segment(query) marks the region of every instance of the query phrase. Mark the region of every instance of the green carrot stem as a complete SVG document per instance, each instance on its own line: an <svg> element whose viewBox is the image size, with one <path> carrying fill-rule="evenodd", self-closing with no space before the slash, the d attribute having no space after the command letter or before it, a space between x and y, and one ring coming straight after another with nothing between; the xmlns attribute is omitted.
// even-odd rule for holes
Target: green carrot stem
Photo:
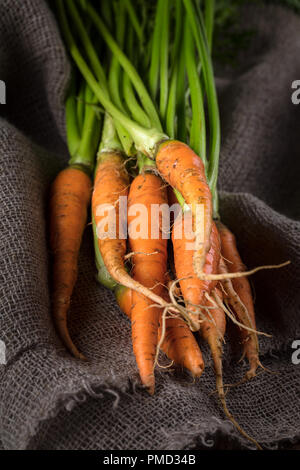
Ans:
<svg viewBox="0 0 300 470"><path fill-rule="evenodd" d="M129 118L116 107L107 97L105 93L95 78L81 54L75 42L69 27L63 4L60 0L56 0L56 2L60 24L71 56L84 77L102 105L112 117L125 127L133 138L137 149L151 157L154 158L157 145L160 141L167 138L166 135L154 128L146 129L142 127Z"/></svg>
<svg viewBox="0 0 300 470"><path fill-rule="evenodd" d="M120 85L121 67L117 58L114 54L111 60L111 64L109 72L109 89L112 100L117 107L124 112L125 111L120 94ZM124 15L125 11L123 2L114 3L115 17L116 40L118 44L122 49L124 42L125 30L125 26Z"/></svg>
<svg viewBox="0 0 300 470"><path fill-rule="evenodd" d="M70 84L69 91L65 106L65 116L66 126L67 142L69 153L72 157L76 153L78 148L80 144L80 133L78 124L77 113L77 102L75 94L76 93L75 80L73 75L72 75Z"/></svg>
<svg viewBox="0 0 300 470"><path fill-rule="evenodd" d="M190 146L201 158L206 168L207 167L206 152L206 134L205 115L202 92L200 78L197 69L195 51L192 32L189 26L188 18L186 17L185 22L184 45L184 51L186 62L186 66L190 91L192 111L192 120L190 132Z"/></svg>
<svg viewBox="0 0 300 470"><path fill-rule="evenodd" d="M178 67L176 66L173 71L170 87L168 99L167 111L166 116L166 129L167 133L171 139L175 139L175 129L176 107L177 85L178 71Z"/></svg>
<svg viewBox="0 0 300 470"><path fill-rule="evenodd" d="M123 0L123 1L132 25L138 38L139 42L143 45L144 41L143 34L143 30L141 26L140 22L137 16L134 8L132 4L131 0Z"/></svg>
<svg viewBox="0 0 300 470"><path fill-rule="evenodd" d="M214 20L214 16L215 0L205 0L205 4L204 17L206 33L207 37L207 41L209 49L210 53L212 49L213 34Z"/></svg>
<svg viewBox="0 0 300 470"><path fill-rule="evenodd" d="M109 90L111 98L114 103L121 111L125 112L125 110L121 99L119 86L120 88L120 79L121 71L120 66L116 58L112 57L111 63L109 71Z"/></svg>
<svg viewBox="0 0 300 470"><path fill-rule="evenodd" d="M69 11L74 23L74 25L77 31L85 51L92 67L93 71L98 79L101 86L106 94L108 95L108 90L105 73L90 39L86 29L81 19L78 11L75 4L74 0L68 0L64 3L66 3Z"/></svg>
<svg viewBox="0 0 300 470"><path fill-rule="evenodd" d="M117 121L115 121L116 130L120 140L122 142L122 146L126 154L130 156L135 154L135 151L132 137L131 136L124 126Z"/></svg>
<svg viewBox="0 0 300 470"><path fill-rule="evenodd" d="M111 64L109 76L109 84L111 96L113 103L125 114L125 109L122 102L120 94L120 88L119 90L120 85L121 71L119 66L118 61L113 58ZM116 126L117 132L124 148L126 154L131 156L133 144L133 140L129 133L126 129L120 122L115 122Z"/></svg>
<svg viewBox="0 0 300 470"><path fill-rule="evenodd" d="M189 207L187 206L183 197L179 191L177 189L173 188L173 190L178 202L180 205L183 211L186 211Z"/></svg>
<svg viewBox="0 0 300 470"><path fill-rule="evenodd" d="M74 2L70 0L67 0L68 7L76 28L83 44L86 53L90 61L94 73L98 79L101 86L104 92L109 99L109 90L104 70L98 58L97 54L79 14ZM119 97L118 69L119 67L118 61L113 59L112 72L110 75L110 90L113 94L113 102L120 108L121 101ZM125 150L130 155L133 144L132 139L124 127L120 124L116 123L118 132ZM124 26L121 35L124 34ZM120 26L117 30L121 30Z"/></svg>
<svg viewBox="0 0 300 470"><path fill-rule="evenodd" d="M134 86L141 101L143 107L147 112L151 121L151 125L161 132L162 130L161 124L155 107L141 78L133 65L123 52L114 39L96 11L88 1L87 6L87 12L90 16L92 20L113 54L118 60L126 73L129 75L130 79Z"/></svg>
<svg viewBox="0 0 300 470"><path fill-rule="evenodd" d="M112 151L117 151L122 152L123 148L118 136L114 123L110 115L106 113L104 121L103 128L99 150L99 153L103 152Z"/></svg>
<svg viewBox="0 0 300 470"><path fill-rule="evenodd" d="M149 76L149 86L152 98L155 100L157 95L159 78L159 73L160 51L161 36L162 28L161 29L163 1L158 1L156 8L155 21L154 30L152 39L151 44L151 56Z"/></svg>
<svg viewBox="0 0 300 470"><path fill-rule="evenodd" d="M160 49L160 112L161 118L164 124L165 123L167 106L168 100L168 92L169 78L168 74L169 72L168 68L169 48L169 32L170 4L169 0L158 0L163 3L162 10L161 38Z"/></svg>
<svg viewBox="0 0 300 470"><path fill-rule="evenodd" d="M102 124L102 114L103 114L98 102L98 100L92 91L87 82L85 82L85 102L84 100L85 107L85 111L90 113L91 115L90 119L92 119L94 113L94 122L90 121L91 126L88 125L89 120L87 118L86 128L90 130L91 135L90 144L90 151L95 155L99 144L101 132Z"/></svg>
<svg viewBox="0 0 300 470"><path fill-rule="evenodd" d="M109 90L111 97L113 103L124 113L126 112L121 98L120 92L121 72L122 72L120 64L115 56L112 56L111 63L109 71L109 76L108 80L109 84ZM124 42L125 34L125 22L124 17L125 11L124 7L123 2L114 3L115 17L116 39L119 45L122 47ZM124 148L126 154L131 155L132 153L133 141L129 133L120 123L116 123L116 127L119 138Z"/></svg>
<svg viewBox="0 0 300 470"><path fill-rule="evenodd" d="M148 170L152 171L155 167L155 162L147 157L147 156L141 153L140 152L137 156L137 162L140 174Z"/></svg>
<svg viewBox="0 0 300 470"><path fill-rule="evenodd" d="M186 117L186 81L185 60L184 51L181 49L178 66L177 85L177 95L176 100L177 104L176 108L177 122L177 138L183 142L187 142Z"/></svg>
<svg viewBox="0 0 300 470"><path fill-rule="evenodd" d="M123 95L125 103L133 118L137 122L141 125L146 128L151 128L151 123L149 117L140 104L137 98L132 84L128 75L125 72L123 75L123 81L122 85ZM135 51L136 47L134 41L134 36L135 32L131 24L129 23L126 36L127 40L127 50L126 52L128 57L133 64L134 60Z"/></svg>
<svg viewBox="0 0 300 470"><path fill-rule="evenodd" d="M78 167L90 174L93 168L96 151L100 135L100 122L96 115L95 109L91 106L85 111L85 95L92 103L93 99L93 95L92 92L86 93L85 86L81 86L81 94L83 106L82 114L84 117L81 130L79 130L76 98L74 94L75 92L75 83L74 78L72 75L70 92L66 102L66 118L67 142L70 155L69 166ZM97 136L98 141L94 140Z"/></svg>
<svg viewBox="0 0 300 470"><path fill-rule="evenodd" d="M81 139L79 147L75 155L73 155L69 162L70 165L81 165L87 167L92 171L94 164L95 156L100 136L100 121L95 110L94 105L96 105L98 101L89 87L87 85L87 91L85 95L86 102L85 103L85 115L83 124L82 131Z"/></svg>
<svg viewBox="0 0 300 470"><path fill-rule="evenodd" d="M187 12L202 65L205 88L207 97L207 104L209 117L210 131L210 154L208 172L208 181L214 199L216 197L215 193L217 182L219 161L220 145L220 122L217 96L214 79L213 68L207 42L203 18L201 10L197 13L191 0L183 0Z"/></svg>
<svg viewBox="0 0 300 470"><path fill-rule="evenodd" d="M134 120L142 126L146 128L150 128L151 124L148 116L138 102L135 95L132 84L128 75L124 73L123 80L123 94L125 102Z"/></svg>
<svg viewBox="0 0 300 470"><path fill-rule="evenodd" d="M180 50L181 46L182 36L182 28L183 22L182 20L184 11L183 10L182 0L175 0L175 25L174 40L171 54L172 72L173 72L175 67L178 62L178 54Z"/></svg>
<svg viewBox="0 0 300 470"><path fill-rule="evenodd" d="M85 98L86 84L83 80L80 86L79 93L77 97L77 109L76 109L78 124L80 134L81 134L84 120L85 106Z"/></svg>

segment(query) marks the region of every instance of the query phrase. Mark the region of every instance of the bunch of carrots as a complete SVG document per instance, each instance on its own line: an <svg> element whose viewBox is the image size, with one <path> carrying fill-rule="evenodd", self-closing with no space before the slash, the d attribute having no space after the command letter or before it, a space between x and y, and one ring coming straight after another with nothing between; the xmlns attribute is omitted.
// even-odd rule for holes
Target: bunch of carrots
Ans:
<svg viewBox="0 0 300 470"><path fill-rule="evenodd" d="M53 317L57 331L65 345L76 358L86 359L74 344L68 332L67 315L77 275L78 256L83 232L87 224L89 207L91 203L96 265L100 283L114 292L118 305L131 321L133 350L142 383L152 395L155 389L155 367L161 349L172 362L188 369L195 377L200 377L205 367L196 332L208 343L215 368L217 392L225 414L243 435L259 448L259 444L242 429L227 408L222 375L222 348L228 318L238 326L239 342L249 363L249 369L242 381L253 378L260 365L258 337L256 326L253 299L247 276L261 269L284 266L262 266L247 272L239 254L234 236L219 218L217 184L220 147L220 121L211 54L213 38L214 1L206 0L202 9L196 0L159 0L152 2L137 0L104 0L95 3L89 0L57 0L55 10L64 40L74 66L73 75L66 103L67 138L70 155L69 166L58 175L51 188L51 247L53 254ZM175 207L179 207L171 224L166 229L161 213L153 213L152 207ZM146 208L146 215L138 217L146 228L146 235L137 233L137 204ZM114 234L108 228L109 216L114 216ZM124 210L121 198L126 198L127 203ZM154 226L157 236L152 236Z"/></svg>

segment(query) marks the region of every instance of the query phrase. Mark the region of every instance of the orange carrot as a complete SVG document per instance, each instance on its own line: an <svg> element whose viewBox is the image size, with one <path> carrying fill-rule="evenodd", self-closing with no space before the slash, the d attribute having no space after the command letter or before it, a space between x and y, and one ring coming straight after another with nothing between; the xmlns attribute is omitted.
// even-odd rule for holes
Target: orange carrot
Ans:
<svg viewBox="0 0 300 470"><path fill-rule="evenodd" d="M77 264L79 251L83 232L86 225L87 215L87 211L91 195L91 181L88 175L81 170L69 167L59 173L52 185L51 191L50 208L50 244L53 255L53 315L55 326L59 335L63 342L72 354L78 358L84 359L84 357L78 350L70 337L67 326L67 313L69 308L71 295L77 278Z"/></svg>
<svg viewBox="0 0 300 470"><path fill-rule="evenodd" d="M203 272L203 268L206 260L206 255L210 248L210 236L212 228L212 195L206 180L204 164L199 157L193 152L189 146L181 142L174 140L169 140L160 144L156 157L156 165L161 175L169 184L180 192L186 203L190 205L193 217L193 228L195 232L195 250L193 258L194 268L196 275ZM203 208L203 221L201 215L201 208Z"/></svg>
<svg viewBox="0 0 300 470"><path fill-rule="evenodd" d="M192 375L199 378L204 369L204 361L198 344L193 334L187 324L180 318L172 318L168 317L166 320L165 337L161 345L161 349L171 361L178 365L182 366L191 371ZM132 290L119 285L115 292L120 309L131 319L132 299ZM160 322L158 332L158 342L160 341L162 332L162 322L160 318Z"/></svg>
<svg viewBox="0 0 300 470"><path fill-rule="evenodd" d="M152 204L167 204L167 193L161 178L151 173L137 175L131 184L128 203L128 223L130 247L133 254L133 278L141 284L161 297L164 287L165 275L167 268L167 239L162 238L162 226L160 217L152 218L151 208ZM158 335L158 326L161 309L153 305L152 300L133 290L132 297L132 305L131 317L132 325L132 338L133 348L142 382L148 389L150 394L154 393L155 380L154 375L154 365ZM130 229L135 218L130 212L135 204L142 204L146 211L145 215L148 220L145 224L149 233L134 237ZM157 237L152 237L151 228L155 223L159 223Z"/></svg>
<svg viewBox="0 0 300 470"><path fill-rule="evenodd" d="M175 270L187 308L192 312L191 316L200 329L199 307L206 302L204 296L206 292L210 292L216 285L216 281L202 281L196 276L193 266L193 252L188 245L193 242L192 235L188 229L191 225L191 212L187 212L182 219L182 226L184 226L184 230L180 227L181 221L180 216L176 219L172 233L172 237L174 252ZM218 232L213 222L211 236L211 246L209 251L206 256L206 262L204 268L206 274L216 273L218 269L220 254L220 242Z"/></svg>
<svg viewBox="0 0 300 470"><path fill-rule="evenodd" d="M132 303L132 290L127 287L119 285L118 285L114 291L117 302L122 312L131 320L131 312L133 304Z"/></svg>
<svg viewBox="0 0 300 470"><path fill-rule="evenodd" d="M231 280L223 281L224 285L229 297L229 303L234 310L236 315L242 323L256 330L255 313L251 288L248 280L245 276ZM223 224L218 221L218 228L221 240L221 250L224 257L226 266L229 272L243 272L246 268L242 261L237 249L235 237L229 229ZM240 333L243 344L243 353L248 359L250 365L250 369L246 374L245 378L249 379L255 376L257 368L260 365L258 339L256 332L252 332L240 327Z"/></svg>
<svg viewBox="0 0 300 470"><path fill-rule="evenodd" d="M108 227L102 227L103 231L98 236L98 243L101 255L108 271L114 279L118 281L118 272L121 266L124 270L124 258L126 251L126 237L121 238L119 231L120 222L119 205L119 196L128 197L129 178L124 165L124 160L122 156L119 152L113 152L102 152L98 158L98 162L96 170L92 200L92 210L97 229L98 230L104 218L110 213L115 215L115 234L104 233L104 230L108 231ZM107 204L107 211L100 212L100 208L104 208Z"/></svg>
<svg viewBox="0 0 300 470"><path fill-rule="evenodd" d="M175 317L166 319L165 335L164 340L161 346L162 351L175 363L182 366L191 371L192 375L195 377L200 377L204 369L204 363L201 351L195 337L186 323L182 320L184 319ZM160 322L158 335L159 341L162 334L162 322Z"/></svg>

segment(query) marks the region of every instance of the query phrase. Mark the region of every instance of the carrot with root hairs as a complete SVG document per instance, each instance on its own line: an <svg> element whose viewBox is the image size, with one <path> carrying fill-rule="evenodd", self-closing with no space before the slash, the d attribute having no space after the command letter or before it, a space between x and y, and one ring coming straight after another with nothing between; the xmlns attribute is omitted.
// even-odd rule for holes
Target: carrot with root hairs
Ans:
<svg viewBox="0 0 300 470"><path fill-rule="evenodd" d="M206 303L207 308L206 313L207 320L202 323L201 334L203 338L208 344L210 348L214 365L217 391L224 413L236 428L246 439L255 444L257 448L261 450L261 447L258 442L246 433L231 414L227 407L224 390L223 380L222 353L222 346L226 329L226 319L224 311L207 295L208 299ZM220 290L216 288L214 291L214 295L218 297L221 303L222 301L222 294Z"/></svg>
<svg viewBox="0 0 300 470"><path fill-rule="evenodd" d="M187 324L181 318L171 317L167 317L165 320L165 335L160 348L172 362L180 366L184 367L190 371L194 377L200 377L204 369L204 361L198 344L193 334ZM133 306L132 299L132 291L124 286L118 286L115 290L116 299L121 310L131 319L131 311ZM160 319L158 331L158 345L162 336L162 315L160 315ZM167 302L168 298L164 296Z"/></svg>
<svg viewBox="0 0 300 470"><path fill-rule="evenodd" d="M165 275L167 268L167 237L163 238L162 215L156 216L152 213L152 208L155 203L158 207L162 205L167 205L167 193L161 178L149 172L137 176L133 181L130 188L128 203L128 227L130 248L133 253L132 260L133 264L132 275L135 280L161 297L164 287ZM142 383L146 386L150 394L153 394L155 385L154 370L158 333L159 319L162 310L148 298L133 290L132 295L131 322L132 326L132 344ZM136 225L136 214L140 206L145 210L141 215L140 227L147 227L147 233L138 233ZM156 237L151 233L156 224Z"/></svg>
<svg viewBox="0 0 300 470"><path fill-rule="evenodd" d="M251 288L248 280L245 276L232 280L232 285L229 279L227 284L223 283L228 295L228 301L240 321L253 329L256 329L255 313ZM226 267L229 272L241 272L245 270L245 266L242 261L237 248L235 237L229 229L219 221L217 224L221 240L221 249ZM246 374L245 378L249 379L255 376L257 368L261 364L259 358L259 351L258 338L256 332L250 332L241 328L240 333L243 344L243 356L246 356L250 365L250 369Z"/></svg>
<svg viewBox="0 0 300 470"><path fill-rule="evenodd" d="M179 282L182 293L186 306L196 325L200 328L201 320L201 307L205 302L205 292L209 293L216 286L216 281L202 281L196 275L193 266L193 251L192 247L194 240L194 235L192 231L192 213L188 211L179 216L175 221L172 233L172 239L174 251L174 258L176 275ZM220 242L218 232L214 223L213 223L210 237L211 245L210 249L206 256L206 261L204 268L204 273L217 273L220 256Z"/></svg>

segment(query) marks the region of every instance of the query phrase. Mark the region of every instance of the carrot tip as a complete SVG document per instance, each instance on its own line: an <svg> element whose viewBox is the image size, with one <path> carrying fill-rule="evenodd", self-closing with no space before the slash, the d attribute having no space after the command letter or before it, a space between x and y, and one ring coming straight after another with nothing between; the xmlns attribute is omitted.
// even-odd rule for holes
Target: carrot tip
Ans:
<svg viewBox="0 0 300 470"><path fill-rule="evenodd" d="M79 353L78 357L79 359L84 361L86 362L89 360L85 357L87 356L85 356L81 353Z"/></svg>
<svg viewBox="0 0 300 470"><path fill-rule="evenodd" d="M204 370L204 365L198 365L200 366L196 366L191 369L192 375L195 377L200 377L202 374Z"/></svg>
<svg viewBox="0 0 300 470"><path fill-rule="evenodd" d="M148 386L147 390L150 395L153 396L155 392L155 386L153 385L149 387Z"/></svg>
<svg viewBox="0 0 300 470"><path fill-rule="evenodd" d="M142 382L143 385L147 392L152 396L154 395L155 389L155 381L154 377L148 377L145 379L141 378Z"/></svg>
<svg viewBox="0 0 300 470"><path fill-rule="evenodd" d="M83 354L79 351L78 350L74 344L73 343L72 348L67 345L66 345L70 353L77 359L87 362L88 360L84 354Z"/></svg>
<svg viewBox="0 0 300 470"><path fill-rule="evenodd" d="M155 391L155 385L154 381L153 383L148 383L148 384L143 382L143 385L146 391L152 396L154 395Z"/></svg>
<svg viewBox="0 0 300 470"><path fill-rule="evenodd" d="M67 349L74 357L83 361L88 361L84 354L81 353L77 348L71 339L68 330L62 330L60 328L58 332L61 340Z"/></svg>

